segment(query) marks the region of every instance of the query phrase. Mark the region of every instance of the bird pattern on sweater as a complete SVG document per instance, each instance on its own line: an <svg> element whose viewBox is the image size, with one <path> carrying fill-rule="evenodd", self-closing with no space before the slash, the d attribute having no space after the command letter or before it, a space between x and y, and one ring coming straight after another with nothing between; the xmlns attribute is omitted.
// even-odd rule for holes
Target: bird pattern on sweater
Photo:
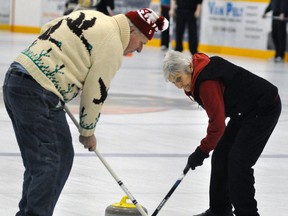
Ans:
<svg viewBox="0 0 288 216"><path fill-rule="evenodd" d="M91 136L94 132L100 117L103 104L107 97L111 81L122 64L123 53L124 49L128 46L130 37L130 29L127 17L123 14L116 15L111 17L99 12L90 10L76 11L66 16L60 17L47 23L41 28L41 32L38 38L14 60L23 66L27 71L42 87L58 96L65 103L69 102L80 94L79 121L80 125L79 130L80 134L84 136Z"/></svg>

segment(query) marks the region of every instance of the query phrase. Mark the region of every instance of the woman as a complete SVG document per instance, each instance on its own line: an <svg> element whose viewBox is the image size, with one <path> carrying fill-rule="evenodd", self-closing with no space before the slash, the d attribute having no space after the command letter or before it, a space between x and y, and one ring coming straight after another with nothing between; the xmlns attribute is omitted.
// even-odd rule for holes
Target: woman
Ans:
<svg viewBox="0 0 288 216"><path fill-rule="evenodd" d="M206 137L201 140L200 144L192 154L188 157L188 164L193 171L197 166L201 166L205 158L209 158L209 154L213 149L210 185L210 208L205 212L196 216L233 216L232 205L236 216L259 216L255 196L254 180L253 169L278 121L281 111L281 102L277 88L266 80L218 56L210 57L202 53L193 54L192 58L178 51L169 51L164 58L163 68L166 81L170 81L177 87L184 90L185 94L204 108L209 119ZM225 124L226 117L230 118L229 123Z"/></svg>

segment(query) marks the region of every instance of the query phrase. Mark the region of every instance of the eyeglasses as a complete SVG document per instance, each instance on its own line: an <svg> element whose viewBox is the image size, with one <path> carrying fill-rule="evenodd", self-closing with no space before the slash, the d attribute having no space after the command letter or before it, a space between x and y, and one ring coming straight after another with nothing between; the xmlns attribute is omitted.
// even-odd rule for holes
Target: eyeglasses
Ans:
<svg viewBox="0 0 288 216"><path fill-rule="evenodd" d="M182 78L183 77L179 76L177 77L176 77L173 83L178 83L182 82Z"/></svg>

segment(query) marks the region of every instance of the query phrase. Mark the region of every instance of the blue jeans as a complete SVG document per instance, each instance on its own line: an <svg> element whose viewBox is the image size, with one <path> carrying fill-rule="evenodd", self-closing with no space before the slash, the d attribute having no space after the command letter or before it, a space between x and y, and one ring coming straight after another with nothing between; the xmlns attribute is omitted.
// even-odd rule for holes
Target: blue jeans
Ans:
<svg viewBox="0 0 288 216"><path fill-rule="evenodd" d="M23 181L22 197L19 203L19 210L16 216L52 216L57 201L68 177L73 163L74 153L71 135L63 107L63 104L56 95L44 89L34 80L23 73L19 75L11 74L12 70L20 72L20 69L9 69L6 75L3 87L4 102L8 113L11 119L20 151L25 169Z"/></svg>

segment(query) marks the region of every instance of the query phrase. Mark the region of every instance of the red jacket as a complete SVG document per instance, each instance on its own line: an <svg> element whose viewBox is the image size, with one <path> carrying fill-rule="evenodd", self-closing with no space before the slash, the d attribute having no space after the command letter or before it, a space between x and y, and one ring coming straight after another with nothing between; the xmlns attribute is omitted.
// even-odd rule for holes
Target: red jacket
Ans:
<svg viewBox="0 0 288 216"><path fill-rule="evenodd" d="M206 137L202 139L200 145L200 149L207 154L215 148L219 140L222 136L226 127L225 122L225 113L223 97L224 87L219 81L213 80L208 80L201 83L200 88L199 94L205 108L205 110L209 119L208 124L207 133ZM193 92L194 92L195 82L199 74L205 67L210 61L209 57L202 53L198 53L193 56L193 71L191 83L191 92L186 92L186 95L194 97Z"/></svg>

